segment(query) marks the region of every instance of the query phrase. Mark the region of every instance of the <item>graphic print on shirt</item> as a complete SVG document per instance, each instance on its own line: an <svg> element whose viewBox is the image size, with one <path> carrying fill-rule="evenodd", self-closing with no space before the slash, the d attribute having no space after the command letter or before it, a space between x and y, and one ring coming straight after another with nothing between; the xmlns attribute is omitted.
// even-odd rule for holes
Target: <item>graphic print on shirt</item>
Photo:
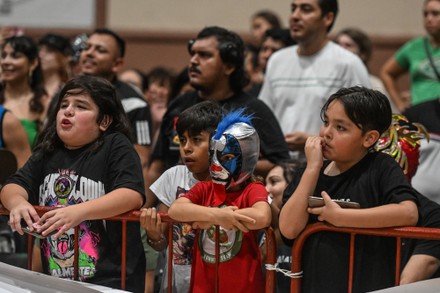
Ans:
<svg viewBox="0 0 440 293"><path fill-rule="evenodd" d="M220 256L219 258L220 262L225 262L231 259L238 254L240 250L242 245L243 235L242 231L232 229L230 230L220 226L219 236L220 246ZM202 258L204 262L214 264L215 262L215 244L216 226L213 225L212 227L206 230L201 230L199 235L198 242L199 247ZM222 205L217 208L222 208L226 207L226 205Z"/></svg>
<svg viewBox="0 0 440 293"><path fill-rule="evenodd" d="M85 177L80 177L75 171L69 170L59 170L58 173L47 174L40 188L40 205L44 206L59 207L67 206L77 204L103 196L105 192L103 183L92 180ZM56 240L54 237L49 237L41 241L41 249L43 257L47 260L48 270L51 275L62 278L73 279L74 275L74 269L73 265L74 257L74 228L71 228ZM79 276L82 281L94 276L99 254L99 249L100 238L99 234L91 229L90 222L86 221L79 224Z"/></svg>
<svg viewBox="0 0 440 293"><path fill-rule="evenodd" d="M191 226L187 224L173 224L173 258L174 264L181 265L191 265L192 261L193 251L192 247L193 247L195 237L195 233ZM180 197L189 191L181 187L177 187L176 195L176 199Z"/></svg>

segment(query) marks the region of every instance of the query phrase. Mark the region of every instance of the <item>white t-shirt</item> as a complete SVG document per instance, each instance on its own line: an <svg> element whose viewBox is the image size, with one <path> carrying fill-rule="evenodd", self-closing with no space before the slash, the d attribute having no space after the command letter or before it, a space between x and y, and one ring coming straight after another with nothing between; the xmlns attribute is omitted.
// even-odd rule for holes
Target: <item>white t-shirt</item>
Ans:
<svg viewBox="0 0 440 293"><path fill-rule="evenodd" d="M265 102L277 117L284 134L295 132L304 132L317 135L322 124L320 117L320 110L329 97L342 87L361 86L370 87L369 75L366 68L359 57L336 44L329 41L319 52L311 56L299 56L297 52L298 45L293 46L282 49L273 54L269 60L263 86L258 98Z"/></svg>
<svg viewBox="0 0 440 293"><path fill-rule="evenodd" d="M188 292L190 283L191 271L192 253L195 234L190 225L184 224L173 224L173 292ZM150 189L162 203L169 207L175 200L187 192L198 182L193 176L186 166L179 165L166 170L150 187ZM167 292L167 266L165 265L162 281L161 292Z"/></svg>

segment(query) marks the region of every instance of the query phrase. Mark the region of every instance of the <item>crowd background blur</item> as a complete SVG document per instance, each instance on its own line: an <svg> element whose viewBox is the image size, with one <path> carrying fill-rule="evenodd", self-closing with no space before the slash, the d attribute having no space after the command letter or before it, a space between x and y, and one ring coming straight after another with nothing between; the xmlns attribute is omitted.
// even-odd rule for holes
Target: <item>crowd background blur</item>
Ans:
<svg viewBox="0 0 440 293"><path fill-rule="evenodd" d="M169 1L156 1L151 3L140 0L132 0L129 6L120 1L97 0L88 2L95 4L93 24L89 27L75 27L74 21L54 27L36 25L25 25L24 30L37 40L50 31L64 35L72 39L82 33L93 31L95 27L107 27L118 32L127 41L127 52L125 60L125 68L137 68L146 73L156 66L164 66L178 72L187 64L187 41L191 38L203 27L207 25L219 25L235 31L247 41L252 39L250 29L250 18L258 11L268 9L279 15L282 23L286 26L289 10L285 8L291 4L285 1L274 1L269 4L265 1L244 0L237 2L231 0L201 3L196 0L174 3L170 5ZM423 0L390 0L386 1L372 0L367 2L360 0L340 0L339 4L341 13L332 31L336 33L342 28L355 25L369 35L372 41L374 52L369 65L370 73L378 75L380 67L400 46L413 37L424 34L424 29L420 19ZM34 13L29 16L20 16L21 11L26 11L27 3L11 4L11 10L16 22L12 22L6 17L0 17L0 26L19 26L30 22L25 18L37 17L39 13ZM64 8L59 5L53 5L51 12L54 17L58 14L69 14L70 6L75 6L75 1L69 1L73 3ZM405 75L399 82L399 86L404 90L409 88L408 79ZM163 10L167 12L168 18L163 18ZM81 15L71 16L81 18Z"/></svg>

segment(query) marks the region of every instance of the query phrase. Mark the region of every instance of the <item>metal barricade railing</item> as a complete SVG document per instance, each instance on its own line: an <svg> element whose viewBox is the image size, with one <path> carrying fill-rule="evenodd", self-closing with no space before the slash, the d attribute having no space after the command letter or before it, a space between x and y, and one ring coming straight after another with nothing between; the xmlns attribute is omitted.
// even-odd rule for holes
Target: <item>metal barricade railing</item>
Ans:
<svg viewBox="0 0 440 293"><path fill-rule="evenodd" d="M104 219L111 221L121 221L122 226L121 269L121 289L124 290L126 286L126 252L127 222L134 222L139 220L141 212L139 210L135 210L120 215ZM266 263L274 265L276 261L276 247L275 238L273 230L270 227L264 230L266 237ZM168 274L167 278L168 288L168 292L172 292L172 273L173 229L172 225L169 225L168 230L168 251L169 251L167 263L168 263ZM74 280L79 280L79 263L78 259L79 255L79 242L78 225L74 231ZM269 293L275 292L275 271L266 271L266 292ZM219 259L219 253L220 249L219 242L219 229L216 229L216 261L215 263L217 275L216 281L216 292L218 292L219 285L218 268L220 264ZM32 266L32 239L34 236L28 234L28 269L31 270ZM40 216L46 212L53 209L50 207L34 206L35 209ZM160 213L163 222L171 223L177 223L166 214ZM9 211L3 208L0 208L0 215L8 215Z"/></svg>
<svg viewBox="0 0 440 293"><path fill-rule="evenodd" d="M319 223L309 224L295 240L292 249L292 272L301 272L301 255L306 239L313 234L324 231L350 234L350 246L349 267L348 292L352 293L354 262L355 239L356 235L363 235L389 237L396 237L396 265L395 286L399 285L400 277L401 242L402 238L424 239L435 240L440 240L440 229L434 228L410 227L388 228L371 229L365 228L350 228L336 227L325 223L317 222ZM297 293L301 293L301 278L293 278L291 281L291 292Z"/></svg>
<svg viewBox="0 0 440 293"><path fill-rule="evenodd" d="M269 228L264 229L266 237L266 263L274 265L276 261L276 243L274 234L273 230L270 226ZM172 271L173 253L172 255L173 247L173 232L172 225L169 225L168 230L168 251L169 251L167 260L168 266L167 284L168 292L171 293L173 288L172 283ZM219 284L219 266L221 265L219 260L220 252L220 244L218 240L220 239L219 230L216 226L215 233L215 252L216 284L216 288L215 292L218 292ZM275 271L268 270L266 272L265 293L271 293L275 292ZM172 219L166 214L161 214L161 220L170 224L175 223L179 223Z"/></svg>

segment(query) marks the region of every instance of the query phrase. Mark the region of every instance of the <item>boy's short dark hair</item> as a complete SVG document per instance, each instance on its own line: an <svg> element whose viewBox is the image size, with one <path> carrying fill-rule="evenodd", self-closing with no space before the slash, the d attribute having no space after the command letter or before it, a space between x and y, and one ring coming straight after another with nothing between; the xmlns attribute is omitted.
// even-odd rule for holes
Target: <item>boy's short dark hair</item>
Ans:
<svg viewBox="0 0 440 293"><path fill-rule="evenodd" d="M376 90L358 86L347 88L342 88L332 95L331 95L322 108L320 116L323 121L325 121L325 114L330 104L335 100L340 101L344 107L347 115L362 131L362 133L372 130L376 130L381 134L388 129L391 123L392 113L390 103L387 97L382 93Z"/></svg>
<svg viewBox="0 0 440 293"><path fill-rule="evenodd" d="M211 101L204 101L192 106L184 111L179 115L178 120L176 124L176 130L179 136L183 135L184 131L188 131L189 136L195 136L199 134L203 131L211 133L214 131L225 113L225 111L217 102Z"/></svg>

